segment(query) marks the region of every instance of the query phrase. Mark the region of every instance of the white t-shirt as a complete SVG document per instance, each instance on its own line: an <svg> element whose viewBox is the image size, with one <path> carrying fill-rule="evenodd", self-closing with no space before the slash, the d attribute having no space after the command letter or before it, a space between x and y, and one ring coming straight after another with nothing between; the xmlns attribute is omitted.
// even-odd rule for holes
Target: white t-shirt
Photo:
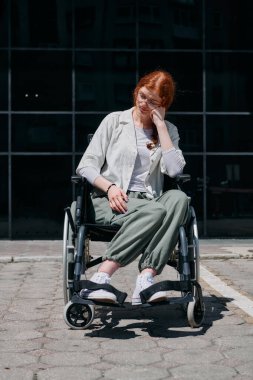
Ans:
<svg viewBox="0 0 253 380"><path fill-rule="evenodd" d="M145 189L144 182L149 170L150 164L150 152L147 147L147 143L153 142L152 141L153 128L150 129L135 127L137 146L137 155L133 171L128 190L133 191L138 191L142 192L146 191Z"/></svg>

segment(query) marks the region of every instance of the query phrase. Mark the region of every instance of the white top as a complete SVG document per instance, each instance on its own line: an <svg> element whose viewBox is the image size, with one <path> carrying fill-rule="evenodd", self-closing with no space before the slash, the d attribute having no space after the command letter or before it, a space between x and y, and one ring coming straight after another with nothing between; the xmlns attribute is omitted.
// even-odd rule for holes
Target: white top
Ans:
<svg viewBox="0 0 253 380"><path fill-rule="evenodd" d="M132 175L129 185L128 190L133 191L137 191L144 192L146 191L144 182L149 170L150 164L150 154L146 144L152 142L153 129L146 129L135 127L137 147L137 155L136 157Z"/></svg>
<svg viewBox="0 0 253 380"><path fill-rule="evenodd" d="M77 168L76 173L87 178L93 184L96 178L101 175L113 183L120 187L126 192L129 188L130 181L132 177L137 155L137 147L135 127L132 115L133 108L124 111L114 112L105 117L96 131ZM165 120L166 125L173 144L173 148L166 150L162 150L159 142L150 150L148 150L150 157L150 166L144 182L145 192L152 198L160 196L163 190L163 176L167 175L173 178L182 172L186 162L178 145L179 141L179 136L176 126ZM104 194L100 189L94 189L94 196L98 196ZM86 175L88 170L91 176Z"/></svg>

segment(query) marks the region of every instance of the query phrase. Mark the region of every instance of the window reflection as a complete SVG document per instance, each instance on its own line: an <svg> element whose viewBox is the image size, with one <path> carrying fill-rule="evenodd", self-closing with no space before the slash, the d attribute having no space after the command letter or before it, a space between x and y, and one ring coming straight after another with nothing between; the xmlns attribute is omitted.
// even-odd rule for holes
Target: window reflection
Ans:
<svg viewBox="0 0 253 380"><path fill-rule="evenodd" d="M20 52L16 51L12 53L12 106L14 110L70 110L72 106L71 99L72 99L71 82L71 53L61 52L38 51Z"/></svg>
<svg viewBox="0 0 253 380"><path fill-rule="evenodd" d="M253 119L252 115L248 116L233 116L229 115L219 116L212 116L208 115L207 118L207 130L206 134L207 138L207 151L211 151L240 152L252 152L253 142Z"/></svg>
<svg viewBox="0 0 253 380"><path fill-rule="evenodd" d="M75 11L75 47L106 48L135 48L136 33L135 8L135 1L133 0L118 1L110 0L101 0L98 2L76 0L74 1Z"/></svg>
<svg viewBox="0 0 253 380"><path fill-rule="evenodd" d="M8 117L5 115L0 115L0 152L8 152Z"/></svg>
<svg viewBox="0 0 253 380"><path fill-rule="evenodd" d="M160 68L167 70L173 75L177 85L177 93L173 104L170 110L191 111L202 111L202 57L200 53L170 53L163 52L159 53L140 53L139 66L140 64L140 76L150 71Z"/></svg>
<svg viewBox="0 0 253 380"><path fill-rule="evenodd" d="M107 53L99 52L81 52L76 54L76 106L77 110L86 111L95 111L93 110L103 111L118 110L130 107L132 104L132 92L135 85L135 69L136 65L134 53L120 52Z"/></svg>
<svg viewBox="0 0 253 380"><path fill-rule="evenodd" d="M71 1L67 0L63 0L59 1L55 0L38 0L34 1L26 0L20 1L12 1L12 24L12 46L31 47L71 47L72 33L72 8Z"/></svg>
<svg viewBox="0 0 253 380"><path fill-rule="evenodd" d="M12 122L12 151L43 152L72 152L72 122L71 115L14 115Z"/></svg>
<svg viewBox="0 0 253 380"><path fill-rule="evenodd" d="M253 53L209 53L207 56L207 73L206 77L207 93L206 91L207 107L207 111L250 111L253 109L253 105L251 100L252 96L253 76L252 77L253 57Z"/></svg>
<svg viewBox="0 0 253 380"><path fill-rule="evenodd" d="M8 1L6 0L1 0L0 5L0 47L7 47L8 45Z"/></svg>
<svg viewBox="0 0 253 380"><path fill-rule="evenodd" d="M75 151L83 153L87 147L88 145L88 141L87 136L91 133L95 133L95 132L103 118L105 117L105 114L95 114L91 115L77 115L76 118L76 125L75 127L76 133L75 137L76 145Z"/></svg>
<svg viewBox="0 0 253 380"><path fill-rule="evenodd" d="M13 214L13 238L54 238L62 235L62 226L64 215L64 209L71 201L71 186L70 177L72 172L71 157L43 157L35 156L31 157L13 156L13 166L12 173L13 177L12 206Z"/></svg>
<svg viewBox="0 0 253 380"><path fill-rule="evenodd" d="M180 138L179 145L180 143L180 149L184 152L203 152L203 120L202 116L192 116L172 115L168 114L165 118L177 126Z"/></svg>
<svg viewBox="0 0 253 380"><path fill-rule="evenodd" d="M4 110L8 109L8 57L6 52L0 52L0 110Z"/></svg>
<svg viewBox="0 0 253 380"><path fill-rule="evenodd" d="M165 0L157 2L150 0L142 0L138 2L139 7L138 11L139 19L140 48L156 49L171 48L201 48L202 42L202 34L201 1L175 1Z"/></svg>
<svg viewBox="0 0 253 380"><path fill-rule="evenodd" d="M206 6L205 10L206 14L206 48L222 49L252 49L252 44L253 26L252 22L253 4L252 0L244 0L243 2L239 0L213 0L209 1L206 1Z"/></svg>
<svg viewBox="0 0 253 380"><path fill-rule="evenodd" d="M253 212L253 180L247 169L253 165L253 158L249 157L227 156L219 157L207 157L207 176L208 180L207 187L208 236L252 236L253 232L253 226L252 222Z"/></svg>
<svg viewBox="0 0 253 380"><path fill-rule="evenodd" d="M192 179L185 187L196 210L200 235L202 231L203 210L208 211L207 230L209 237L252 237L252 177L247 169L252 163L252 131L253 45L252 0L134 0L101 0L97 2L89 0L1 0L0 6L0 238L8 238L8 193L12 196L14 238L60 238L62 234L63 206L70 204L71 186L70 177L87 146L87 133L94 133L104 116L110 112L129 108L133 105L132 94L137 78L150 71L161 68L171 72L177 84L177 92L174 102L166 117L179 128L180 146L186 159L185 173L191 173ZM11 163L13 189L8 189L8 167ZM203 167L207 156L207 178L203 178ZM11 151L7 150L11 139ZM205 73L205 83L201 80ZM207 194L204 185L207 181Z"/></svg>
<svg viewBox="0 0 253 380"><path fill-rule="evenodd" d="M0 188L0 195L1 193L0 200L0 238L7 238L8 234L8 158L6 157L0 157L0 171L1 175Z"/></svg>

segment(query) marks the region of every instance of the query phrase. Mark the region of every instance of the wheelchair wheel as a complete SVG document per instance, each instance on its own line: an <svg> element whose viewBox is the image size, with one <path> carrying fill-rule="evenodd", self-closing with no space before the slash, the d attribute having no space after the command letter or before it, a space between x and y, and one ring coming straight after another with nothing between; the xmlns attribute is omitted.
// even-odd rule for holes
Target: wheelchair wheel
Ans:
<svg viewBox="0 0 253 380"><path fill-rule="evenodd" d="M71 328L77 330L85 329L89 327L92 322L94 318L94 306L92 305L84 304L72 303L71 301L66 304L64 311L64 319L67 325Z"/></svg>
<svg viewBox="0 0 253 380"><path fill-rule="evenodd" d="M205 313L205 306L203 300L202 293L200 285L198 285L198 287L194 286L194 294L193 301L188 303L187 308L187 317L189 325L193 328L196 328L201 326L203 322Z"/></svg>
<svg viewBox="0 0 253 380"><path fill-rule="evenodd" d="M65 213L64 225L63 234L63 290L64 300L65 304L71 299L73 291L72 290L73 279L74 263L75 248L73 244L72 237L72 232L68 218L67 213ZM76 202L73 202L71 206L71 213L74 220L75 218Z"/></svg>

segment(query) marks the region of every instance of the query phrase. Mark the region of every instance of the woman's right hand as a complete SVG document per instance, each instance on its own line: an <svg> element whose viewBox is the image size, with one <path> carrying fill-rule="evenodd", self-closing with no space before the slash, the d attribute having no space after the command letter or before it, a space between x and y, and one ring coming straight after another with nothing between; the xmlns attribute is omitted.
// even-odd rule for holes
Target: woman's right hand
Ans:
<svg viewBox="0 0 253 380"><path fill-rule="evenodd" d="M110 206L112 210L122 214L127 212L127 205L128 197L126 193L120 188L115 185L111 187L110 188L107 194Z"/></svg>

